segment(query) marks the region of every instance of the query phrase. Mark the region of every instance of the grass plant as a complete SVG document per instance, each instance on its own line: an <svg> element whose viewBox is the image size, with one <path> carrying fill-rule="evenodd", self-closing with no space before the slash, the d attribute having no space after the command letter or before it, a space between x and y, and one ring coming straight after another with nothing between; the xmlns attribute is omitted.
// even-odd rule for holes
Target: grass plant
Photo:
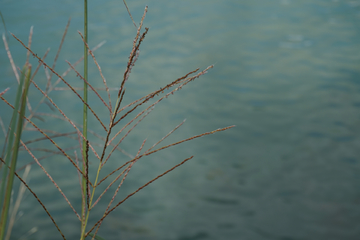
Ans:
<svg viewBox="0 0 360 240"><path fill-rule="evenodd" d="M7 235L9 237L13 223L7 216L9 210L13 179L15 175L38 201L49 217L63 239L66 239L65 234L51 214L52 210L47 208L43 202L26 182L24 177L18 176L25 166L18 167L16 161L19 150L25 150L32 159L27 165L37 164L61 194L80 222L80 240L90 237L94 239L103 239L96 234L107 216L129 198L156 180L193 158L191 156L149 181L119 201L115 199L123 183L132 168L140 159L184 142L232 128L233 126L218 129L197 135L160 147L164 140L182 125L183 121L157 142L149 148L145 148L146 138L140 145L134 157L119 147L135 128L153 109L156 105L181 89L186 85L203 75L214 66L212 65L201 71L195 69L174 80L168 84L128 104L124 104L126 83L139 56L139 49L148 32L148 28L143 29L143 24L147 11L146 6L138 28L136 25L125 1L126 8L137 30L127 65L117 88L109 87L94 54L99 45L92 49L88 46L87 21L87 0L84 0L84 34L78 32L84 44L84 55L74 64L67 62L70 68L62 74L55 71L56 62L64 41L70 21L66 28L53 64L50 66L46 61L48 51L41 57L31 49L32 27L30 31L29 41L27 45L15 35L11 34L27 51L27 60L19 78L18 70L13 60L4 34L3 39L15 77L19 79L19 85L14 106L5 99L8 88L0 92L0 99L13 109L13 117L6 136L6 151L0 158L2 175L0 197L2 210L0 226L0 240L4 239L6 226L8 226ZM61 188L42 163L43 159L49 159L55 155L62 155L77 171L81 190L78 196L81 200L81 209L76 209ZM73 92L75 98L82 102L83 106L83 125L77 124L66 114L50 96L51 92L62 89L56 87L61 81L66 85L66 89ZM50 121L54 119L61 119L65 125L69 125L74 129L70 132L62 132L51 131L36 124L34 118ZM103 98L99 88L88 79L88 55L91 57L97 67L102 80L103 88L106 92L107 99ZM88 101L88 88L92 90L108 112L107 123L103 116L99 116ZM121 165L109 172L104 173L104 165L113 160L115 151L120 151L126 155L127 160L123 160ZM91 212L102 199L105 194L111 195L111 199L102 215L98 217ZM38 90L42 97L36 107L32 107L33 102L27 98L27 91L30 83ZM88 109L104 130L101 136L88 128ZM38 131L43 137L27 141L21 141L22 130L27 124L31 125L26 130ZM74 71L84 84L83 89L77 89L65 78L69 71ZM47 84L41 88L34 79L42 66L47 76ZM61 146L60 138L75 138L78 143L75 150ZM55 149L32 149L29 145L35 142L44 141L50 142ZM39 107L45 104L49 105L57 113L47 114L38 111ZM30 54L38 61L37 67L31 75ZM96 163L91 166L94 170L90 172L89 155L96 157ZM84 60L84 74L80 73L75 67ZM37 152L44 152L49 153L41 158L37 157ZM102 139L100 148L97 144L96 138ZM88 220L97 218L94 224L90 224ZM105 182L109 185L103 188L98 187ZM57 80L53 81L51 76L57 76ZM27 105L28 115L24 114ZM83 90L83 95L78 92ZM92 138L87 134L92 133ZM77 151L81 153L78 157ZM114 190L112 195L110 189Z"/></svg>

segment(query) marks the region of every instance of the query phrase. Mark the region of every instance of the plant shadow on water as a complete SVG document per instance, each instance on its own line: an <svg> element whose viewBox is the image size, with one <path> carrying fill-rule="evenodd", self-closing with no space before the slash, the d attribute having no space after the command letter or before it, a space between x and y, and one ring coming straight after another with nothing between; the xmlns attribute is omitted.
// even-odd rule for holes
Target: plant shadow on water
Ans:
<svg viewBox="0 0 360 240"><path fill-rule="evenodd" d="M20 83L15 105L6 100L8 88L0 92L0 98L15 112L8 132L4 126L6 121L0 120L6 139L4 145L8 150L1 155L2 186L1 205L6 211L2 212L0 226L0 239L9 239L16 216L18 207L11 207L10 200L11 190L17 187L21 190L17 195L16 203L20 204L23 194L27 188L43 208L63 239L66 239L67 232L77 228L77 234L72 237L102 239L97 234L103 222L112 212L126 200L156 180L193 158L193 156L188 157L147 182L134 189L124 184L125 194L119 190L130 171L137 168L136 162L145 157L174 146L200 137L229 129L233 126L217 129L168 144L168 137L183 124L184 120L163 137L151 143L147 143L147 139L137 142L130 135L140 122L147 117L158 103L174 94L183 87L206 73L212 65L201 71L196 69L160 88L132 102L126 99L125 87L131 72L139 56L139 49L149 29L141 30L147 11L146 7L139 25L136 25L124 0L124 3L137 30L126 69L117 88L110 88L93 53L104 43L101 43L90 50L87 42L87 4L85 0L84 34L79 34L84 43L84 56L75 63L67 62L69 66L68 70L61 74L54 70L70 23L68 22L53 64L49 64L45 61L49 50L42 56L31 49L32 27L30 31L28 46L13 34L12 35L27 51L26 63L20 73L12 59L6 37L3 38L13 72ZM44 193L48 192L48 184L35 179L30 184L25 180L32 164L40 167L33 169L36 175L45 174L59 192L50 198L42 200ZM88 56L92 58L100 74L103 85L100 87L88 80L87 61ZM76 111L84 117L82 124L70 117L73 113L64 112L61 107L76 101L84 106L84 111ZM143 226L134 226L127 222L119 223L120 229L124 231L151 234L151 229ZM75 72L76 77L82 80L84 87L75 87L65 78L69 72ZM38 82L34 79L40 68L44 68L47 81L41 88ZM78 222L78 227L71 226L74 221L62 216L63 209L70 208ZM54 101L49 95L58 90L64 95L59 103ZM17 238L25 238L35 233L37 229L25 229ZM5 186L15 175L21 182L20 186L9 184L5 191ZM103 131L93 131L89 123L97 123ZM84 60L84 75L75 69ZM118 162L116 167L108 167L107 163L115 158ZM94 99L101 100L102 107L92 105ZM31 55L38 63L33 72ZM74 185L74 175L78 177L78 187L68 187ZM34 93L26 94L30 84L30 90L39 93L36 98ZM37 238L40 238L43 226L39 225ZM97 203L107 201L108 205L102 208ZM118 151L122 154L121 163L116 156ZM146 211L146 205L141 205L140 211ZM8 219L7 212L10 207L11 213ZM35 105L32 98L39 99ZM28 110L28 115L25 115L25 106ZM131 144L124 144L126 138ZM129 146L125 151L121 146ZM112 100L115 91L116 101ZM192 239L199 239L197 234ZM48 239L54 236L43 236ZM140 205L134 204L133 209ZM58 140L65 138L65 142ZM105 221L109 224L114 221ZM83 95L78 91L84 91ZM77 194L71 193L77 190ZM203 233L199 233L202 239ZM57 85L62 83L63 87Z"/></svg>

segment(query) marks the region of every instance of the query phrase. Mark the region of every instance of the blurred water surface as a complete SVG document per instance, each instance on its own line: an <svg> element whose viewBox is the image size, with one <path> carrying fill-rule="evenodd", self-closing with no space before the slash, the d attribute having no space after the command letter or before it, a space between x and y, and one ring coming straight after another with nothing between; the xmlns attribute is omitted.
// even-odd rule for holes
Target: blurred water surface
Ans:
<svg viewBox="0 0 360 240"><path fill-rule="evenodd" d="M340 0L279 0L275 1L259 0L211 0L153 1L140 0L127 2L137 24L141 17L146 4L150 7L144 23L150 30L141 48L140 56L127 85L126 101L134 100L198 67L204 68L215 63L214 69L159 105L136 130L122 147L134 155L146 137L149 147L187 117L183 127L170 138L174 141L217 128L235 124L236 128L188 143L139 162L130 173L118 200L178 162L194 154L193 160L136 194L111 214L101 227L99 234L106 239L157 239L188 240L202 239L257 240L356 240L360 234L360 164L359 160L360 104L359 66L360 62L360 1ZM82 1L2 0L0 6L8 30L26 42L30 26L34 26L32 49L40 56L50 47L48 62L52 63L68 18L72 19L57 68L60 73L67 69L66 59L73 63L82 55L83 47L77 30L82 31ZM110 86L118 87L136 31L121 1L105 0L89 2L89 44L93 47L105 39L107 43L95 53ZM77 239L80 225L73 213L45 175L34 165L31 172L30 185L47 206L69 239ZM62 239L52 223L31 195L27 194L21 206L21 213L13 233L13 239L18 239L35 226L40 230L26 239ZM76 207L80 209L78 178L72 166L64 157L56 156L42 162ZM81 103L68 91L52 92L52 97L75 122L81 123ZM10 101L16 90L15 79L2 46L0 52L0 67L2 74L0 89L12 88L5 96ZM26 51L11 36L9 43L16 65L22 66L26 58ZM59 120L49 120L43 123L35 118L36 123L57 131L72 131L71 127ZM128 158L119 153L105 168L110 171ZM95 66L91 62L90 79L96 86L101 86L101 80ZM91 95L91 104L106 120L107 110ZM1 102L1 116L7 125L12 111ZM95 216L101 216L111 196L107 196L94 211ZM81 86L81 82L73 72L67 79L74 85ZM95 119L90 119L91 129L101 134L101 128ZM46 86L44 71L40 70L36 81ZM41 95L32 87L29 97L35 102ZM27 132L24 137L30 139L41 135ZM21 161L28 162L31 158L24 152ZM67 139L58 138L59 143L68 146ZM32 147L52 147L45 142ZM95 157L91 156L91 166L97 166ZM52 112L45 105L41 110ZM37 63L31 58L34 67Z"/></svg>

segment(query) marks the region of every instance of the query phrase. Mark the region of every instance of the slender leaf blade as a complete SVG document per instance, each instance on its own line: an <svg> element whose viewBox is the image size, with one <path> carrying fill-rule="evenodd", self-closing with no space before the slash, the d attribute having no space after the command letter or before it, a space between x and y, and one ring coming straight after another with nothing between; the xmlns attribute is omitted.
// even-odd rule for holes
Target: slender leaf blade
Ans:
<svg viewBox="0 0 360 240"><path fill-rule="evenodd" d="M15 172L16 165L22 130L23 122L25 111L27 94L30 82L31 72L31 65L25 65L23 69L22 76L22 82L18 85L22 87L25 78L25 85L23 89L21 88L18 89L17 97L18 97L20 91L21 101L20 112L21 113L17 113L17 108L15 107L14 111L18 114L14 115L17 116L13 122L17 122L16 133L14 144L14 146L12 149L12 155L11 152L11 148L6 157L9 157L11 154L11 163L10 170L6 184L6 189L2 207L2 211L0 223L0 234L1 232L0 239L2 240L4 236L5 232L5 228L7 221L7 217L8 213L11 194ZM16 101L17 105L19 105L20 100L17 98ZM4 166L4 173L7 169L8 163L7 166Z"/></svg>

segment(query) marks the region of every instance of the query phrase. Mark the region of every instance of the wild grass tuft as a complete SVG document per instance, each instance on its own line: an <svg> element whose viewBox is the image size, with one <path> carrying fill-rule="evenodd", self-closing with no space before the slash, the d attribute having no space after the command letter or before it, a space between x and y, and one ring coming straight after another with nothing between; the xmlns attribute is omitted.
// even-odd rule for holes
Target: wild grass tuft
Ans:
<svg viewBox="0 0 360 240"><path fill-rule="evenodd" d="M105 218L125 201L151 183L193 158L190 156L171 168L146 183L119 201L115 199L123 183L134 166L140 159L184 142L232 128L233 126L218 129L197 135L160 147L161 143L184 123L183 121L149 148L145 148L146 138L141 144L134 156L119 147L139 123L145 119L155 106L207 72L213 65L202 70L198 69L192 70L159 89L148 94L128 104L123 103L125 96L126 84L139 56L140 47L148 32L148 28L143 29L143 24L147 11L146 6L138 28L135 23L125 2L127 10L137 30L127 64L121 80L114 88L109 87L93 52L100 46L90 49L88 44L87 27L87 1L84 0L84 34L79 32L79 38L84 42L84 55L74 64L67 61L69 66L68 70L61 74L54 70L65 38L70 21L66 27L56 56L51 66L45 61L49 50L41 57L31 49L32 27L30 31L28 46L14 34L10 34L27 50L27 61L19 76L17 68L13 60L4 35L3 39L15 77L19 80L19 86L14 106L6 99L8 88L0 92L0 97L7 105L13 109L13 117L6 136L6 152L0 157L2 175L0 197L2 210L0 226L0 240L4 239L6 226L8 226L7 234L9 238L14 222L7 217L9 209L14 176L18 178L37 200L48 215L62 237L66 239L65 234L56 223L56 219L42 201L26 182L26 176L20 177L18 173L27 166L35 163L39 166L63 197L79 221L80 225L80 240L90 236L94 239L103 239L96 235ZM74 207L70 200L42 163L46 159L52 158L56 154L66 158L71 166L76 169L79 179L80 190L78 197L81 201L81 210ZM83 103L83 121L82 125L75 123L50 96L52 91L59 91L67 89L73 92L75 98ZM35 123L34 117L48 122L52 119L61 119L64 124L70 124L73 130L68 132L57 132L53 130L44 128ZM107 98L103 98L99 88L92 83L88 76L88 55L91 57L98 69ZM108 117L100 116L88 101L88 90L92 90L108 112ZM107 163L114 160L114 151L119 151L125 154L128 160L123 160L122 165L108 172L104 167ZM25 166L17 167L16 161L20 146L22 150L26 151L33 161ZM31 98L27 100L27 91L30 83L38 90L42 97L34 108ZM94 215L92 211L103 198L105 194L112 196L101 216ZM81 89L75 88L65 77L70 71L74 71L85 86ZM26 130L35 131L43 136L22 142L21 137L22 130L27 124L31 125ZM100 125L103 131L102 136L88 128L88 111ZM46 86L41 86L33 80L41 67L43 67L47 78ZM47 141L55 148L32 148L29 144ZM60 139L65 137L78 143L75 147L64 147ZM38 112L39 107L44 104L48 105L53 110L53 114ZM35 70L31 75L30 54L39 62ZM82 75L75 67L84 60L84 71ZM95 156L96 160L95 164L89 165L89 155ZM66 88L55 87L61 82L65 84ZM99 188L101 183L109 184L105 187ZM43 157L37 157L38 152L44 153ZM112 194L109 190L113 185L115 189ZM103 141L100 145L93 138ZM24 114L27 105L28 115ZM53 76L58 77L54 82ZM90 219L95 223L89 224ZM95 136L90 138L89 133Z"/></svg>

